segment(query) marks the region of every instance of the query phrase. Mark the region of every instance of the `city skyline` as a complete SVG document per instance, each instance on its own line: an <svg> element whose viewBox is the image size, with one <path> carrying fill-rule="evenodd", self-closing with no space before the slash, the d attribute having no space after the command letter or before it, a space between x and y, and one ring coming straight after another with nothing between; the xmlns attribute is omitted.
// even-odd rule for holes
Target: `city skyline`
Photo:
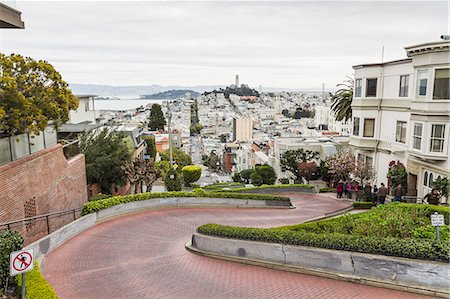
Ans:
<svg viewBox="0 0 450 299"><path fill-rule="evenodd" d="M406 58L403 47L420 43L438 40L440 35L448 33L448 1L426 2L257 2L44 2L18 2L16 7L21 11L26 30L2 31L1 46L3 54L16 53L50 61L62 75L65 81L73 84L136 85L224 85L233 83L235 75L239 74L242 82L254 87L267 86L278 88L305 89L315 88L321 90L323 82L330 89L353 74L352 65L370 62L380 62L384 45L384 61Z"/></svg>

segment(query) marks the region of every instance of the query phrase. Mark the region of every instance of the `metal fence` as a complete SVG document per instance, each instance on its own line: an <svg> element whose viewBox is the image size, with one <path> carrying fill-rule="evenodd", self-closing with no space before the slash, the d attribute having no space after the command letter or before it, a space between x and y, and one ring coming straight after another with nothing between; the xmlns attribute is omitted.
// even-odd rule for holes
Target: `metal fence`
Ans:
<svg viewBox="0 0 450 299"><path fill-rule="evenodd" d="M65 225L75 220L81 216L81 212L82 208L77 208L63 211L45 214L4 223L0 223L0 231L15 230L21 233L24 239L24 244L29 244L47 235Z"/></svg>

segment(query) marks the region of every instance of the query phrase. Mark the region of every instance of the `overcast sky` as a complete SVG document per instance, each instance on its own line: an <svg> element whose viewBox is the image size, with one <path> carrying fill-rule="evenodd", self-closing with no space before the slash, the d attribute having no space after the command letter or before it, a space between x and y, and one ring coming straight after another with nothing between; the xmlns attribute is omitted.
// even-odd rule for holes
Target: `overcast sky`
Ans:
<svg viewBox="0 0 450 299"><path fill-rule="evenodd" d="M398 2L346 2L342 1L328 2L250 2L148 2L120 2L114 1L92 2L81 1L73 2L34 2L18 1L15 7L22 12L22 19L25 23L26 30L1 30L1 49L4 54L17 53L50 61L68 83L123 85L225 85L233 83L235 74L239 74L242 82L252 86L298 88L320 87L323 81L327 87L333 87L348 75L352 75L352 65L381 61L381 48L385 47L385 60L394 60L406 57L403 47L420 43L439 40L439 36L449 32L449 1Z"/></svg>

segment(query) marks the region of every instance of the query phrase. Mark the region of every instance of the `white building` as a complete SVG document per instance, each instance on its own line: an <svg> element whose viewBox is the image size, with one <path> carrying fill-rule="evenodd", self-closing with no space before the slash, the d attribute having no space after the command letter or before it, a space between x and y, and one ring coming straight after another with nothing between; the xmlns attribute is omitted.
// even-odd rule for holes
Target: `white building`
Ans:
<svg viewBox="0 0 450 299"><path fill-rule="evenodd" d="M79 103L77 110L69 110L69 120L66 124L92 123L96 123L96 118L94 100L94 95L77 95Z"/></svg>
<svg viewBox="0 0 450 299"><path fill-rule="evenodd" d="M319 127L320 125L324 125L328 127L329 122L330 108L329 106L315 106L315 110L314 121L316 125L316 127Z"/></svg>
<svg viewBox="0 0 450 299"><path fill-rule="evenodd" d="M249 141L252 139L253 135L253 122L251 118L244 117L246 118L233 118L233 141Z"/></svg>
<svg viewBox="0 0 450 299"><path fill-rule="evenodd" d="M431 182L438 177L450 177L449 147L450 133L450 88L449 84L450 62L450 42L445 41L420 44L405 48L408 58L400 60L382 63L357 65L353 67L355 71L355 82L354 97L352 102L353 118L353 125L350 143L359 159L373 164L377 174L376 183L387 182L386 175L389 169L389 162L398 161L404 164L408 173L408 193L423 197L431 188Z"/></svg>

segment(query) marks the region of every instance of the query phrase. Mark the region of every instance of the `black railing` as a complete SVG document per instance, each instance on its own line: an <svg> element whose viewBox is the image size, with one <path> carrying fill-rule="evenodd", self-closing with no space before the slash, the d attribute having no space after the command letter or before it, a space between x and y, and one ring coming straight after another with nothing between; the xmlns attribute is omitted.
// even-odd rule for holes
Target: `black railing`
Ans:
<svg viewBox="0 0 450 299"><path fill-rule="evenodd" d="M79 144L79 140L75 140L63 145L63 152L66 159L69 159L79 154L80 154Z"/></svg>
<svg viewBox="0 0 450 299"><path fill-rule="evenodd" d="M28 231L28 228L39 222L46 222L47 235L51 233L50 219L57 218L69 215L73 215L73 220L76 220L82 209L83 208L74 209L57 212L46 214L36 216L22 219L4 223L0 223L0 231L21 229L25 226Z"/></svg>

